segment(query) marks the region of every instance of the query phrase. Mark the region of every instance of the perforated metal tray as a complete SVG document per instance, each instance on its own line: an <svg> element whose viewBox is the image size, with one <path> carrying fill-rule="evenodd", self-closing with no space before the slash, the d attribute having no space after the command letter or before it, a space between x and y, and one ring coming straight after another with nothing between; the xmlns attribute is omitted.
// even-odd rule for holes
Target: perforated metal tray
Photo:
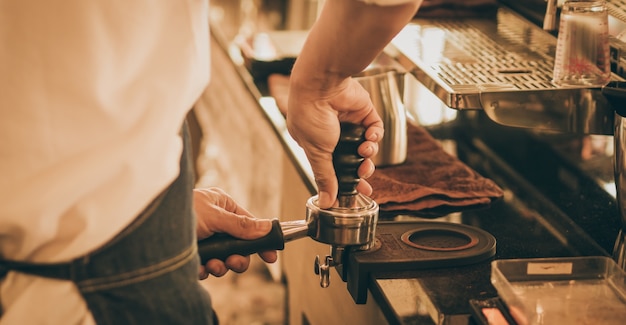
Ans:
<svg viewBox="0 0 626 325"><path fill-rule="evenodd" d="M488 18L415 19L397 35L386 50L387 54L393 57L425 87L433 93L446 105L455 109L483 109L495 121L501 124L522 127L546 129L568 132L595 134L613 134L613 110L598 88L579 87L575 88L561 88L551 83L556 43L556 38L506 7L499 7L494 17Z"/></svg>
<svg viewBox="0 0 626 325"><path fill-rule="evenodd" d="M626 1L624 0L607 0L606 3L608 10L610 15L622 21L622 22L626 22Z"/></svg>

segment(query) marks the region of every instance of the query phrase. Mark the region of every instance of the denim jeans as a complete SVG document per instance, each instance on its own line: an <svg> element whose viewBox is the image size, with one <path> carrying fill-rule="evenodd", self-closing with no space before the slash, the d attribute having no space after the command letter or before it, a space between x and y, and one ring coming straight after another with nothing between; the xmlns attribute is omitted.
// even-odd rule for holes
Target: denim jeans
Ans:
<svg viewBox="0 0 626 325"><path fill-rule="evenodd" d="M147 207L129 226L103 247L70 263L47 265L8 262L8 268L37 275L72 280L83 296L97 324L102 325L135 325L155 324L172 325L178 324L191 325L216 324L217 320L212 310L209 296L198 280L199 257L197 253L195 216L192 209L193 172L190 159L188 130L186 124L182 130L185 143L180 165L180 176Z"/></svg>

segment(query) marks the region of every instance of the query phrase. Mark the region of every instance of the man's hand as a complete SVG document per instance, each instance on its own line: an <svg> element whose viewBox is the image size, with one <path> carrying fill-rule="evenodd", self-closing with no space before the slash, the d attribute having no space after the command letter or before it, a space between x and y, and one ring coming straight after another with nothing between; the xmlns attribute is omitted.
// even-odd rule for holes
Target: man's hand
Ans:
<svg viewBox="0 0 626 325"><path fill-rule="evenodd" d="M310 163L318 187L320 208L328 208L334 204L338 190L338 186L332 162L332 153L339 139L340 122L348 122L365 127L365 142L359 146L358 152L365 159L358 170L359 177L365 179L372 175L374 168L371 158L378 152L378 142L383 138L383 122L376 112L366 90L350 77L363 71L395 36L414 16L422 0L383 0L349 1L326 1L318 18L310 30L291 72L288 103L287 122L288 131L304 150ZM371 195L372 187L365 181L360 181L356 190L366 195Z"/></svg>
<svg viewBox="0 0 626 325"><path fill-rule="evenodd" d="M256 239L265 236L270 232L272 225L270 219L256 219L245 209L241 207L227 194L219 188L205 188L203 189L194 189L193 195L194 207L197 217L197 235L198 239L206 238L216 233L225 233L241 239ZM230 270L239 273L246 271L249 266L250 260L249 256L232 255L224 261L216 259L209 260L205 265L201 266L199 273L201 279L207 278L209 274L219 277L223 276ZM259 256L266 262L273 263L278 259L276 251L259 252Z"/></svg>
<svg viewBox="0 0 626 325"><path fill-rule="evenodd" d="M374 107L366 90L356 80L348 78L341 83L333 87L321 89L310 88L309 84L291 83L288 107L287 124L290 133L293 137L304 150L310 162L319 191L319 208L328 208L333 205L337 196L338 184L334 168L332 164L332 155L339 139L340 129L340 121L349 122L366 127L365 140L358 148L358 153L365 159L358 169L358 174L361 180L357 186L357 191L369 196L372 192L371 186L365 180L373 174L375 168L371 159L378 151L378 143L382 138L384 133L383 124Z"/></svg>

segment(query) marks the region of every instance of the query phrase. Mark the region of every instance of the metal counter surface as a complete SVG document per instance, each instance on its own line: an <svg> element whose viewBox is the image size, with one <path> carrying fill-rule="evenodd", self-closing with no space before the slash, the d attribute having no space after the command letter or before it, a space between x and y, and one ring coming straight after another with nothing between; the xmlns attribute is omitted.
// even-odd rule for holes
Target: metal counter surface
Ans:
<svg viewBox="0 0 626 325"><path fill-rule="evenodd" d="M609 255L619 227L619 221L615 200L598 181L596 174L585 170L588 162L580 158L580 146L586 136L572 135L555 137L550 134L538 134L528 130L504 127L493 122L481 111L463 110L451 118L426 128L453 154L483 175L492 179L505 190L505 197L483 210L461 211L429 220L461 223L481 228L493 235L497 241L496 259L537 257ZM474 265L404 272L382 271L371 275L369 290L391 324L471 324L469 298L484 299L498 295L490 283L490 261L485 261ZM217 28L213 28L213 35L222 42L223 49L229 51L241 77L247 84L250 91L258 98L259 106L273 126L284 147L312 194L316 191L314 180L304 153L287 132L284 119L272 98L267 95L266 85L253 79L240 60L239 52L221 38ZM388 220L422 220L419 215L395 215L381 217ZM593 170L611 168L611 161L599 158Z"/></svg>

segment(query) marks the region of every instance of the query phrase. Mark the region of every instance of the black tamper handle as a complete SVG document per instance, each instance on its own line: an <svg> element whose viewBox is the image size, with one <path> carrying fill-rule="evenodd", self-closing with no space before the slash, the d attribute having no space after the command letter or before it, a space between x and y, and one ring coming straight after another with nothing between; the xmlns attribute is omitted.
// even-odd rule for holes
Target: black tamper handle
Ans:
<svg viewBox="0 0 626 325"><path fill-rule="evenodd" d="M215 234L205 239L198 241L198 253L203 266L209 259L218 259L224 261L230 256L235 254L245 256L262 251L273 250L283 250L285 242L281 225L277 218L272 221L272 229L266 236L252 240L239 239L224 233Z"/></svg>
<svg viewBox="0 0 626 325"><path fill-rule="evenodd" d="M358 168L365 159L358 154L358 146L365 141L365 128L359 125L351 123L341 122L340 125L341 129L339 141L333 153L333 164L338 182L338 194L337 199L340 207L350 208L354 206L357 194L356 187L360 180L358 173Z"/></svg>

